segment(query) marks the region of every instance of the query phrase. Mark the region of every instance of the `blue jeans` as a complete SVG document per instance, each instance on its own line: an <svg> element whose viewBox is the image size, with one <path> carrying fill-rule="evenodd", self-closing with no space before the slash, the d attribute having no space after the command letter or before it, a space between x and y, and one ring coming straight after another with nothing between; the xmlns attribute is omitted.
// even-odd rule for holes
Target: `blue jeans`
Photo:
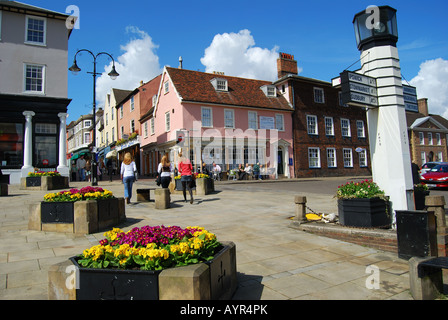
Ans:
<svg viewBox="0 0 448 320"><path fill-rule="evenodd" d="M132 187L134 180L134 176L128 176L123 178L124 188L124 197L129 199L130 200L132 196Z"/></svg>
<svg viewBox="0 0 448 320"><path fill-rule="evenodd" d="M78 170L79 176L80 181L85 181L85 169L80 169Z"/></svg>

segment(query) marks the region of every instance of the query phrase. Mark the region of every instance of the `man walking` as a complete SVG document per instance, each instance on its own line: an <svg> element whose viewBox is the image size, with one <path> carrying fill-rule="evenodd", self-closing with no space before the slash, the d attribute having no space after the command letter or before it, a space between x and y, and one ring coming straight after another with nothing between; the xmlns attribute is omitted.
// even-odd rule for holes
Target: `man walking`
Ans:
<svg viewBox="0 0 448 320"><path fill-rule="evenodd" d="M81 155L81 156L77 161L77 165L78 173L80 181L85 181L85 174L86 160L85 160L83 155Z"/></svg>

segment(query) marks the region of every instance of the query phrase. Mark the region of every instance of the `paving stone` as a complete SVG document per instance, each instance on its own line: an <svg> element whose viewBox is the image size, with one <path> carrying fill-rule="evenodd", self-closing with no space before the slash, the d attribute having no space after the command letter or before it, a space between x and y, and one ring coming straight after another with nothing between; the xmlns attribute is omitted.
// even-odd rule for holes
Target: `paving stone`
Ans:
<svg viewBox="0 0 448 320"><path fill-rule="evenodd" d="M163 211L155 210L155 202L135 203L126 206L127 221L116 226L126 231L138 226L151 225L177 225L182 227L199 225L216 234L221 241L233 241L236 245L238 281L238 287L233 300L285 300L289 299L308 300L351 299L355 300L370 299L406 300L410 298L407 264L392 253L387 253L289 228L290 222L288 218L295 215L294 198L298 192L294 190L276 190L275 183L270 183L267 191L261 191L249 184L243 189L233 190L230 184L214 185L219 192L205 196L195 196L195 204L184 203L182 194L172 194L169 208ZM16 186L10 186L9 194L15 194L0 212L0 299L28 299L33 300L48 299L48 284L43 283L46 279L45 274L54 264L62 263L72 256L80 253L104 238L105 229L89 235L80 235L28 230L28 205L41 200L46 192L18 190ZM325 212L335 212L336 202L332 195L301 192L307 199L309 207ZM368 265L377 265L380 269L380 290L366 289L365 282L369 275L365 272ZM123 185L119 182L100 181L99 185L114 192L117 196L123 196ZM139 179L134 188L154 186L153 180ZM69 187L83 187L86 183L74 182ZM255 197L254 190L258 190Z"/></svg>

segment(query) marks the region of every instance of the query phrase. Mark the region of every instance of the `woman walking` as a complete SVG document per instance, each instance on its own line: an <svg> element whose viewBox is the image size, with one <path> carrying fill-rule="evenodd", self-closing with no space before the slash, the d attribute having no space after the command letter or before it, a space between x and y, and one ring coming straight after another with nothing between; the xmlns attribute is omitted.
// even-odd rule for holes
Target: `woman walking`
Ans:
<svg viewBox="0 0 448 320"><path fill-rule="evenodd" d="M188 188L190 196L190 204L194 203L193 202L192 187L193 178L192 180L192 174L193 169L190 160L184 157L183 158L182 152L179 152L179 157L180 159L178 164L178 168L179 172L181 175L181 180L183 191L184 201L187 202L186 197L186 188Z"/></svg>
<svg viewBox="0 0 448 320"><path fill-rule="evenodd" d="M135 180L135 173L137 170L135 163L132 158L130 153L126 153L124 157L124 159L121 165L121 179L124 185L124 194L126 201L128 205L132 196L132 187L133 183Z"/></svg>
<svg viewBox="0 0 448 320"><path fill-rule="evenodd" d="M172 165L169 160L168 155L164 155L166 156L163 156L160 163L159 162L158 170L159 176L160 174L161 184L162 188L168 188L171 181L171 173L173 169Z"/></svg>

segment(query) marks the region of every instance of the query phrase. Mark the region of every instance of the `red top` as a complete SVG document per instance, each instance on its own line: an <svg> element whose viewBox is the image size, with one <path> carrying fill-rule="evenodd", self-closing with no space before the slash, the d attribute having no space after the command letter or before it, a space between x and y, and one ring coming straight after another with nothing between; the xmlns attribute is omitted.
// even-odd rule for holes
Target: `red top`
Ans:
<svg viewBox="0 0 448 320"><path fill-rule="evenodd" d="M190 175L192 175L192 170L193 170L191 162L187 160L187 163L179 162L178 167L179 167L178 169L181 174L181 176Z"/></svg>

